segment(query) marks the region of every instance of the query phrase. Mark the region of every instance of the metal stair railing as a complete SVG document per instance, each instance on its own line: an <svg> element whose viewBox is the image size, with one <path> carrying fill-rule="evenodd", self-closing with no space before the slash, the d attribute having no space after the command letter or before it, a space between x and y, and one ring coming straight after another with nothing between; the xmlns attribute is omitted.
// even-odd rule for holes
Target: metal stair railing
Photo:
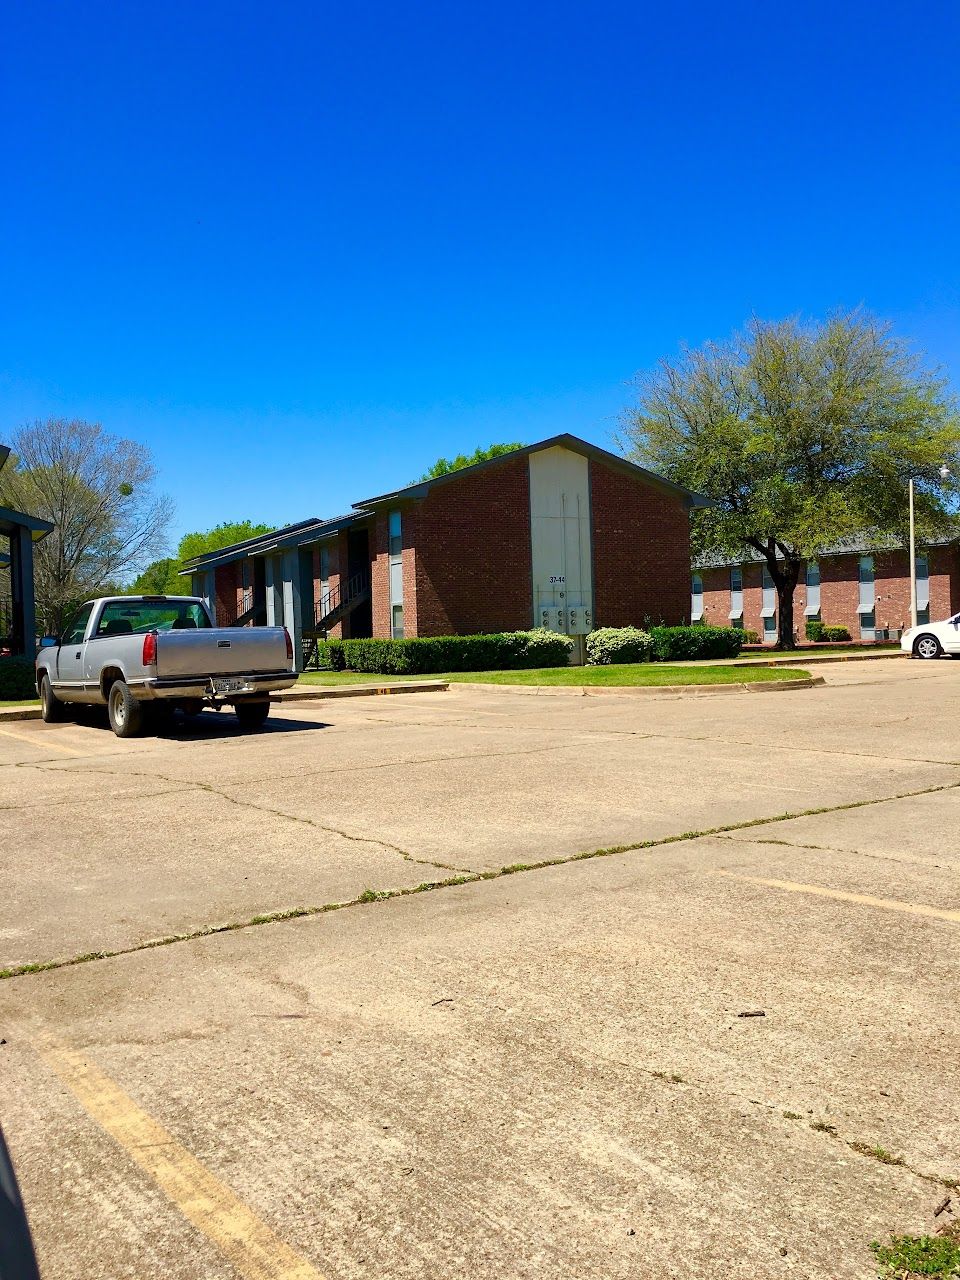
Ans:
<svg viewBox="0 0 960 1280"><path fill-rule="evenodd" d="M331 588L321 600L315 621L315 631L325 633L354 607L368 596L370 589L370 579L367 571L361 571L348 578L345 584L342 582Z"/></svg>

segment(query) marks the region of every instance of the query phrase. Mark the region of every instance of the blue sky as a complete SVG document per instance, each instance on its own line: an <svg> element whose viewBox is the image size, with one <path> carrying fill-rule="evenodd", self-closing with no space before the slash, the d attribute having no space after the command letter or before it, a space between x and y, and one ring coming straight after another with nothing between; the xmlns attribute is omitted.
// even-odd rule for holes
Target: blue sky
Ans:
<svg viewBox="0 0 960 1280"><path fill-rule="evenodd" d="M433 459L500 439L530 441L567 430L607 446L632 375L684 343L725 336L753 313L770 318L862 304L892 320L960 384L959 10L955 3L685 4L230 3L9 6L0 56L4 197L0 204L0 438L34 417L79 415L150 444L179 513L173 534L238 517L282 522L336 511L418 475Z"/></svg>

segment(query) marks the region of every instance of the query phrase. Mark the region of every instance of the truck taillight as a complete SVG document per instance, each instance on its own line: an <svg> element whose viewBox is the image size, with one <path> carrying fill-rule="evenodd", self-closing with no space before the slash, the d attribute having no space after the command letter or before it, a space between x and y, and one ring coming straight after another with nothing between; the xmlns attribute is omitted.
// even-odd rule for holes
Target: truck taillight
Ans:
<svg viewBox="0 0 960 1280"><path fill-rule="evenodd" d="M155 632L148 632L144 637L142 655L142 665L149 666L155 665L157 661L157 636Z"/></svg>
<svg viewBox="0 0 960 1280"><path fill-rule="evenodd" d="M284 633L286 649L286 656L288 660L292 660L293 656L293 645L291 637L286 627L283 627Z"/></svg>

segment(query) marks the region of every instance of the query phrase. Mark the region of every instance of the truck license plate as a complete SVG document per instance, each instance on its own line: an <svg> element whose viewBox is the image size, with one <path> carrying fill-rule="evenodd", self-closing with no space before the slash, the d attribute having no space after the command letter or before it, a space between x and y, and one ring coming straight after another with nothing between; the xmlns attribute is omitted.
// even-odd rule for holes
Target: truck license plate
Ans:
<svg viewBox="0 0 960 1280"><path fill-rule="evenodd" d="M246 689L246 681L241 678L214 678L213 683L215 693L220 694L239 692Z"/></svg>

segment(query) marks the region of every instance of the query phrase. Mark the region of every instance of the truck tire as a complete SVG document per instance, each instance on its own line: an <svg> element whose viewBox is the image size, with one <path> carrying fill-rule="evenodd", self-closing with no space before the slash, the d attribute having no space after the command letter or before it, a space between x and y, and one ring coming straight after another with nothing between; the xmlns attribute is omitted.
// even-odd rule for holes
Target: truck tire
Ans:
<svg viewBox="0 0 960 1280"><path fill-rule="evenodd" d="M66 707L53 693L51 682L48 676L44 675L41 679L40 689L41 709L42 720L47 723L55 723L62 722L66 716Z"/></svg>
<svg viewBox="0 0 960 1280"><path fill-rule="evenodd" d="M255 730L261 728L269 716L270 708L269 700L262 700L238 702L233 705L241 730Z"/></svg>
<svg viewBox="0 0 960 1280"><path fill-rule="evenodd" d="M134 698L125 682L117 679L111 686L108 695L108 708L110 724L117 737L126 738L138 736L143 730L144 715L141 703Z"/></svg>

